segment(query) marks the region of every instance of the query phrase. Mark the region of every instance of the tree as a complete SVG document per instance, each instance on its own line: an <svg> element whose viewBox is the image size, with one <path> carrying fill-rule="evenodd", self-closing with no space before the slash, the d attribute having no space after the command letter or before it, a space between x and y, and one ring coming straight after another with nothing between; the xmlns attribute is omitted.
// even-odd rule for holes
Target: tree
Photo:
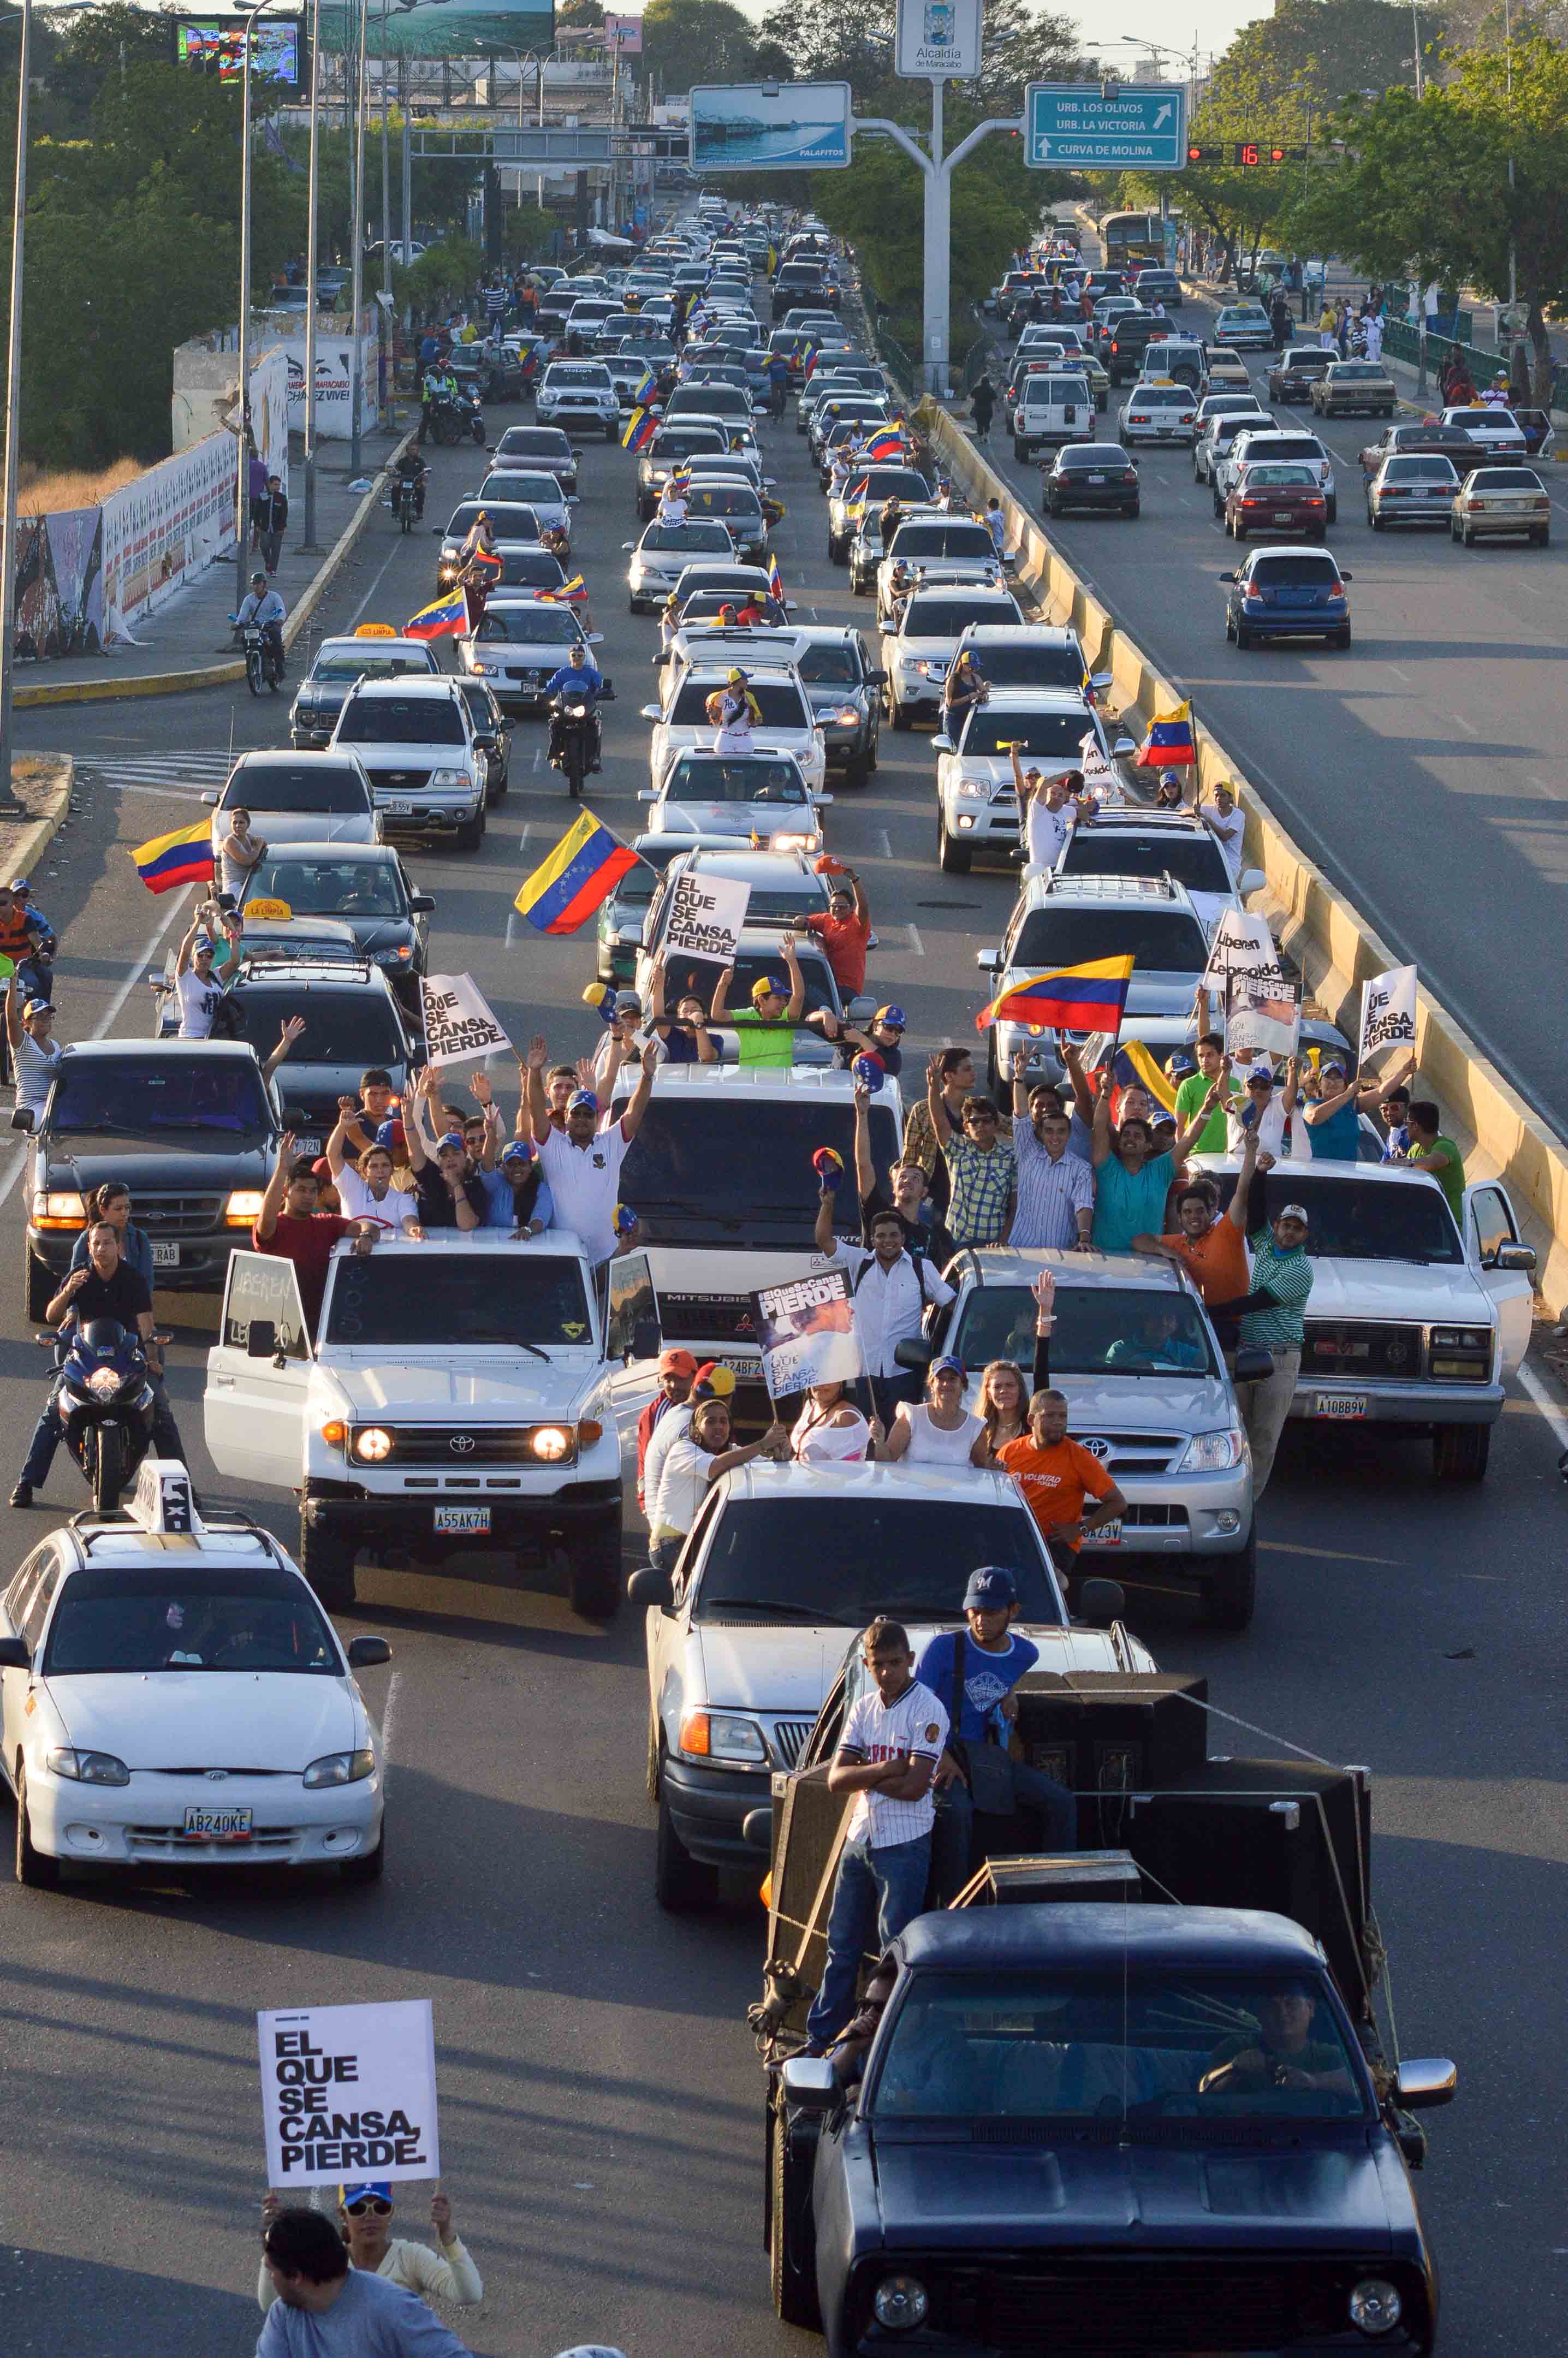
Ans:
<svg viewBox="0 0 1568 2358"><path fill-rule="evenodd" d="M752 22L728 0L649 0L643 17L643 65L645 75L655 76L665 95L687 93L694 84L751 81L760 77L756 59L757 36Z"/></svg>

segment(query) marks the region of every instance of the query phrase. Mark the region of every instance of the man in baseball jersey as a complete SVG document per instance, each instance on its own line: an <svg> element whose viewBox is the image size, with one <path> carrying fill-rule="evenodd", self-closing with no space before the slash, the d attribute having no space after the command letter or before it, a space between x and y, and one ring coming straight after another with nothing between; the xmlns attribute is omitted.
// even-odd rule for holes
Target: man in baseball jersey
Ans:
<svg viewBox="0 0 1568 2358"><path fill-rule="evenodd" d="M881 1953L925 1905L935 1815L931 1781L948 1734L948 1714L937 1697L915 1679L913 1650L903 1625L879 1617L863 1633L862 1655L870 1683L850 1707L828 1776L829 1790L855 1795L836 1880L827 1934L827 1955L822 1982L807 2018L807 2054L821 2054L853 2015L860 1960L873 1945Z"/></svg>

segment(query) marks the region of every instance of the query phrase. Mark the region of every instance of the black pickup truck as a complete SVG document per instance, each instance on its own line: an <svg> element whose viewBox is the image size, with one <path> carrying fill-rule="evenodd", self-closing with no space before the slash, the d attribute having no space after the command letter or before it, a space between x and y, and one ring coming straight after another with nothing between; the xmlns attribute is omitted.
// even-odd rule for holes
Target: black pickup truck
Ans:
<svg viewBox="0 0 1568 2358"><path fill-rule="evenodd" d="M66 1271L86 1219L85 1196L106 1181L124 1182L132 1195L132 1220L151 1240L157 1288L215 1293L222 1289L232 1248L247 1242L284 1130L303 1127L298 1109L284 1109L253 1047L243 1041L109 1040L68 1047L28 1148L24 1282L25 1317L40 1322Z"/></svg>

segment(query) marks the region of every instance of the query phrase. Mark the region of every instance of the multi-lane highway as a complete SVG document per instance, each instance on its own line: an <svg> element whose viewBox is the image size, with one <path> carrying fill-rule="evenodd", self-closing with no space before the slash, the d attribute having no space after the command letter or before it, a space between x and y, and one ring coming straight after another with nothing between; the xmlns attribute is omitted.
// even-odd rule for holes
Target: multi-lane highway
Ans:
<svg viewBox="0 0 1568 2358"><path fill-rule="evenodd" d="M772 2320L761 2235L761 2080L741 2013L756 1990L762 1920L745 1890L711 1920L662 1918L652 1898L654 1823L643 1792L646 1695L641 1628L629 1612L600 1631L494 1563L458 1579L362 1570L353 1628L391 1637L393 1669L366 1675L390 1743L388 1875L369 1892L253 1879L71 1883L54 1894L0 1885L5 2236L0 2251L0 2340L47 2358L202 2358L251 2347L262 2163L254 2016L259 2006L428 1994L435 2002L447 2190L487 2284L484 2306L453 2320L486 2358L536 2358L581 2340L618 2344L638 2358L712 2347L767 2358L806 2346ZM1179 1610L1136 1616L1161 1659L1207 1672L1213 1699L1251 1724L1212 1748L1268 1749L1272 1734L1375 1770L1376 1882L1405 2051L1457 2056L1460 2102L1435 2120L1425 2202L1446 2281L1448 2349L1467 2358L1539 2358L1561 2345L1562 1958L1568 1942L1568 1826L1562 1741L1562 1493L1555 1432L1523 1395L1502 1419L1484 1489L1434 1491L1427 1448L1371 1434L1288 1435L1263 1513L1260 1612L1244 1639L1218 1639ZM1258 771L1315 795L1353 886L1374 859L1385 892L1368 895L1397 940L1452 921L1457 981L1517 984L1503 1021L1526 1022L1522 910L1453 844L1470 804L1422 827L1391 809L1390 775L1488 791L1500 725L1474 708L1477 752L1435 768L1433 712L1391 682L1390 655L1451 711L1490 670L1495 609L1559 562L1367 540L1355 654L1225 658L1211 575L1225 562L1181 458L1149 459L1142 523L1068 525L1062 537ZM66 938L58 994L64 1039L147 1028L146 970L180 915L135 882L125 849L194 817L228 751L276 737L283 712L228 692L27 716L24 738L76 754L81 810L38 892ZM910 1011L912 1049L972 1034L978 945L996 938L1011 894L1002 875L945 879L936 869L929 740L887 733L871 786L836 800L829 838L865 875L880 938L870 981ZM509 921L516 882L568 823L564 792L526 721L515 734L512 789L478 855L409 859L436 897L438 963L472 971L514 1031L574 1052L592 1045L590 941L545 941ZM593 805L624 835L635 831L654 626L626 616L621 543L632 532L631 460L590 448L576 539L617 692ZM870 628L870 609L826 561L822 506L790 424L763 437L790 511L777 540L787 585L807 612ZM433 542L395 538L388 520L364 541L321 622L403 621L431 594ZM1 1148L8 1307L0 1332L0 1422L19 1458L43 1379L21 1305L17 1156ZM62 1455L41 1509L0 1513L0 1561L7 1569L85 1494ZM203 1336L181 1324L170 1386L200 1482ZM1533 633L1508 739L1551 731L1544 615ZM435 451L434 524L474 481L474 457ZM1414 851L1455 864L1453 904L1415 886ZM1296 759L1318 740L1372 746L1377 761ZM1443 600L1449 653L1427 646L1422 620ZM287 1539L287 1506L261 1493L245 1501ZM1362 534L1349 498L1338 542Z"/></svg>

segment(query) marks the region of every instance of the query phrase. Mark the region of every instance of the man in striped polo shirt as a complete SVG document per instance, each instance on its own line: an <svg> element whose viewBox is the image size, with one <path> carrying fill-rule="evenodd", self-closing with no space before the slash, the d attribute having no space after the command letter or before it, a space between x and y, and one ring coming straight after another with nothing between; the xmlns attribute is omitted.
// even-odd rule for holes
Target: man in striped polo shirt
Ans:
<svg viewBox="0 0 1568 2358"><path fill-rule="evenodd" d="M1270 1224L1252 1238L1252 1296L1265 1291L1272 1299L1268 1306L1249 1311L1240 1318L1240 1344L1270 1348L1274 1370L1267 1379L1236 1385L1237 1396L1252 1455L1254 1504L1261 1498L1271 1474L1278 1440L1291 1406L1300 1369L1304 1336L1303 1312L1313 1289L1314 1272L1304 1249L1309 1226L1307 1211L1298 1203L1287 1203Z"/></svg>
<svg viewBox="0 0 1568 2358"><path fill-rule="evenodd" d="M931 1786L948 1733L948 1714L935 1695L914 1678L914 1657L903 1626L879 1617L864 1632L861 1653L871 1682L850 1707L828 1776L828 1790L855 1795L834 1889L822 1982L807 2018L807 2053L821 2054L853 2016L860 1959L873 1944L880 1955L925 1905L935 1812Z"/></svg>

